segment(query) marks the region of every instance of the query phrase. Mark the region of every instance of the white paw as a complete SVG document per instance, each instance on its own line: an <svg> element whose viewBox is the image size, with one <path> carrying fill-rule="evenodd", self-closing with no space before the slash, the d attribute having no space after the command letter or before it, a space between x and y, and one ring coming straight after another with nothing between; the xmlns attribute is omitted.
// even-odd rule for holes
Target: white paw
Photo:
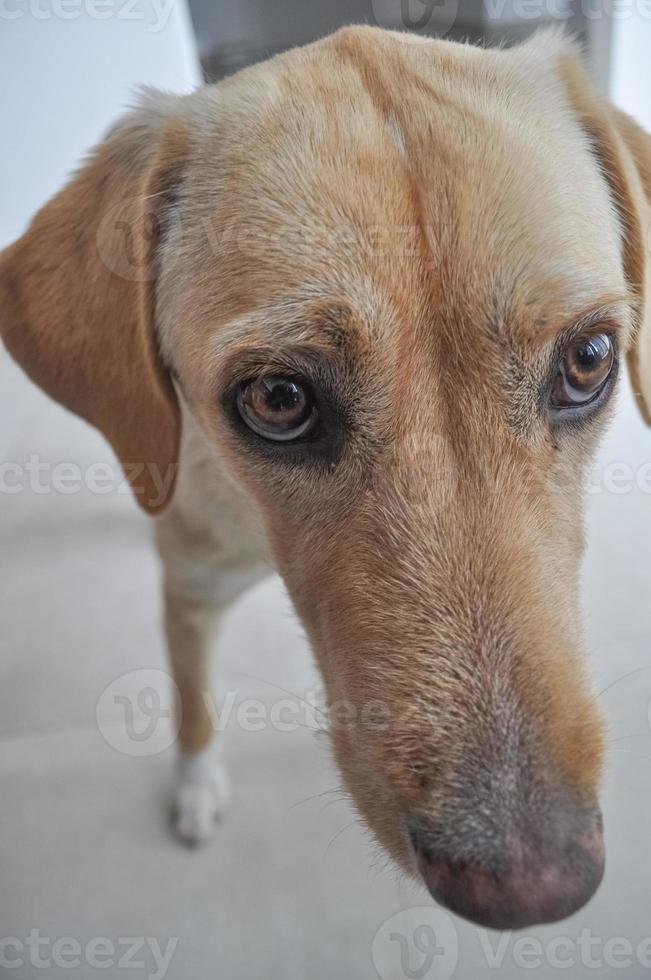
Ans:
<svg viewBox="0 0 651 980"><path fill-rule="evenodd" d="M216 822L226 809L230 796L228 775L223 765L216 756L214 748L209 747L198 754L192 755L181 753L178 762L177 780L173 811L173 825L176 835L183 843L193 846L205 843L214 835Z"/></svg>

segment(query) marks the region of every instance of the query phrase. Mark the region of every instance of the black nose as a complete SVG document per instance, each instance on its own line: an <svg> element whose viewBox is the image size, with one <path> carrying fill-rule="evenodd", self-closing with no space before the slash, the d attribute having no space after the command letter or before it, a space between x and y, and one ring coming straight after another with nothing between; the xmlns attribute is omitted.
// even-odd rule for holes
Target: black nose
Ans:
<svg viewBox="0 0 651 980"><path fill-rule="evenodd" d="M410 834L416 853L419 870L432 897L450 910L482 926L498 929L513 929L551 922L567 917L582 907L596 891L603 876L605 857L601 814L593 812L583 822L583 826L556 836L556 846L550 846L548 827L542 844L516 839L506 843L499 859L484 863L451 860L433 849L427 841L435 841L436 836L411 829Z"/></svg>

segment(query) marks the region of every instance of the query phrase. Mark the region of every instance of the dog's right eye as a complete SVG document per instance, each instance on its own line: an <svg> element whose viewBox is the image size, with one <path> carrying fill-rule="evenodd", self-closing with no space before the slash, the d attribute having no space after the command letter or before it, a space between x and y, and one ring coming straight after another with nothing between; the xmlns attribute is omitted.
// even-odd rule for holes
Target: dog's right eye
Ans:
<svg viewBox="0 0 651 980"><path fill-rule="evenodd" d="M615 363L615 351L612 337L606 333L583 337L575 341L566 349L555 380L551 395L551 406L555 409L562 409L587 405L596 400L606 384Z"/></svg>
<svg viewBox="0 0 651 980"><path fill-rule="evenodd" d="M314 427L317 417L317 409L314 397L308 385L299 380L281 376L262 376L241 384L237 393L236 402L239 415L248 427L260 437L277 442L288 442L297 440L307 435Z"/></svg>

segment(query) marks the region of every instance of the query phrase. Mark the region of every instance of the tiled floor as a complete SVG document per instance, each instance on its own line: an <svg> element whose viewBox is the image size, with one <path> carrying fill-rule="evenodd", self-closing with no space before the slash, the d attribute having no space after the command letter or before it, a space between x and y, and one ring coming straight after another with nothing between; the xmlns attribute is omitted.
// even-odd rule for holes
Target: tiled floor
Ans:
<svg viewBox="0 0 651 980"><path fill-rule="evenodd" d="M430 978L468 980L555 976L563 959L574 964L565 976L639 978L651 973L651 944L638 946L651 932L651 743L648 710L651 697L651 500L645 492L614 493L617 471L602 470L600 483L611 487L590 496L590 546L585 575L585 605L596 678L611 725L611 760L604 800L609 856L606 880L596 899L571 921L528 933L534 942L523 946L517 936L487 934L435 911L423 890L400 879L370 845L341 795L325 744L308 726L286 733L268 725L257 733L229 723L226 739L235 800L212 847L190 853L170 838L165 818L172 763L170 749L137 757L115 751L111 716L96 723L97 701L110 683L129 694L143 677L132 672L165 667L158 624L157 573L146 524L127 495L45 494L30 490L0 497L0 939L1 975L16 978L168 977L172 980L331 980ZM287 691L299 702L318 686L303 637L278 582L271 580L247 595L231 613L220 641L215 687L269 704ZM33 452L42 460L86 463L110 457L99 436L46 401L0 353L0 457L23 464ZM651 458L651 435L638 423L627 395L601 459L634 467ZM141 964L127 973L128 937L140 937L142 948L130 958ZM422 953L413 946L419 922L436 930L420 932ZM169 742L163 722L157 747Z"/></svg>

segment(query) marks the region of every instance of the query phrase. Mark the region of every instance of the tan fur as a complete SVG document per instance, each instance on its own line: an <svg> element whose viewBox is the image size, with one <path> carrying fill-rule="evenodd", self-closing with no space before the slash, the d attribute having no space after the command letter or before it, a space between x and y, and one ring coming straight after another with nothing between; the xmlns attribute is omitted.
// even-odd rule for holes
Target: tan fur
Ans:
<svg viewBox="0 0 651 980"><path fill-rule="evenodd" d="M207 624L227 600L206 593L232 574L234 544L243 541L252 571L268 546L310 636L331 704L346 703L356 721L332 726L332 744L347 785L376 836L405 867L412 867L404 820L415 812L438 826L459 860L477 860L476 813L488 812L496 834L505 833L520 802L544 815L558 794L591 806L597 796L602 760L602 724L585 674L577 576L582 548L582 480L603 423L552 433L540 410L540 378L553 364L555 339L574 324L608 324L626 351L638 319L642 325L630 358L643 403L651 396L646 234L651 153L646 135L591 94L570 42L547 33L514 50L494 51L352 27L183 99L146 103L147 126L123 127L0 260L1 329L11 351L45 389L104 429L123 460L168 463L176 457L176 400L161 365L174 372L187 412L184 439L194 463L181 460L181 489L157 525L167 577L168 636L183 703L182 745L196 751L209 741L210 720L200 697L207 683ZM244 443L223 409L223 394L235 378L317 360L332 381L349 421L342 447L327 466L276 464ZM124 188L142 209L145 195L169 194L161 231L153 241L155 283L145 294L120 267L107 270L91 247L105 212ZM161 352L142 338L153 320ZM222 516L229 506L239 515L233 524ZM191 464L200 478L183 479Z"/></svg>
<svg viewBox="0 0 651 980"><path fill-rule="evenodd" d="M625 271L632 293L637 299L638 339L628 352L628 359L634 390L640 410L647 424L651 424L651 271L649 252L651 242L651 138L627 115L614 107L604 105L590 89L584 71L576 60L564 59L562 69L570 97L593 144L611 188L613 202L621 222Z"/></svg>
<svg viewBox="0 0 651 980"><path fill-rule="evenodd" d="M143 507L154 514L165 501L160 499L160 482L172 489L180 435L178 404L169 377L160 360L153 316L153 278L159 216L155 207L180 168L185 136L180 123L171 124L165 134L157 133L152 125L135 119L119 126L63 191L38 213L27 233L1 255L0 266L2 289L2 336L6 346L31 377L53 397L100 428L112 444Z"/></svg>

